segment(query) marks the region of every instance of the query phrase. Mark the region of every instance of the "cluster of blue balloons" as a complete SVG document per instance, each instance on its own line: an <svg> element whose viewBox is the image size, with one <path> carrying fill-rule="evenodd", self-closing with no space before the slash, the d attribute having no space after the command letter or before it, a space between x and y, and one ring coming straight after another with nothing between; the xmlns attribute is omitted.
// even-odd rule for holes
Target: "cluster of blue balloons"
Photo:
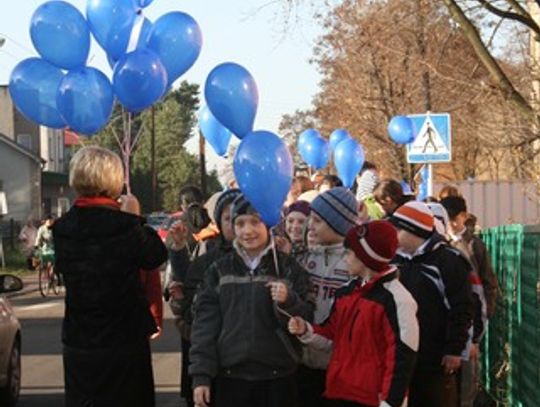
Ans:
<svg viewBox="0 0 540 407"><path fill-rule="evenodd" d="M88 0L85 18L79 10L67 2L55 0L46 2L36 9L31 19L30 33L33 44L41 58L29 58L19 63L12 72L9 85L10 94L17 108L32 121L53 128L67 127L89 136L105 126L110 118L115 96L129 112L139 112L150 106L163 96L175 80L187 71L199 57L202 45L202 33L196 21L190 16L181 12L170 12L157 19L153 24L143 16L141 9L151 4L153 0ZM90 47L91 34L106 52L109 61L114 70L112 83L100 70L86 66Z"/></svg>
<svg viewBox="0 0 540 407"><path fill-rule="evenodd" d="M356 176L362 168L365 160L363 148L358 142L351 137L347 130L343 129L337 129L332 132L328 142L316 129L309 129L301 133L298 139L297 147L300 155L307 164L316 169L320 169L326 167L331 151L334 155L334 162L339 177L345 186L350 188L353 184Z"/></svg>
<svg viewBox="0 0 540 407"><path fill-rule="evenodd" d="M199 129L218 155L222 156L226 154L232 134L241 140L236 152L233 163L235 176L241 190L257 210L266 224L271 227L279 223L282 206L291 187L293 174L293 164L291 155L285 142L276 134L263 130L253 131L254 124L259 102L258 88L254 78L246 68L236 63L228 62L216 66L209 74L206 80L204 93L207 106L203 107L199 114Z"/></svg>
<svg viewBox="0 0 540 407"><path fill-rule="evenodd" d="M400 116L402 115L393 117L388 125L388 132L391 138L395 143L404 145L412 143L415 139L416 136L413 121L406 116Z"/></svg>

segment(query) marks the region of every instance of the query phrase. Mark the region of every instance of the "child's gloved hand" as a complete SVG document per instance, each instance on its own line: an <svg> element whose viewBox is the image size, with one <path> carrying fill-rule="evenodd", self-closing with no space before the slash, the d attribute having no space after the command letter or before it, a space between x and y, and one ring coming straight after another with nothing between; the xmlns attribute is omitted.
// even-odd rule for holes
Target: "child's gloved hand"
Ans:
<svg viewBox="0 0 540 407"><path fill-rule="evenodd" d="M286 302L288 298L288 288L286 284L280 281L273 282L269 282L266 286L270 288L270 292L271 294L272 300L279 304L282 304Z"/></svg>
<svg viewBox="0 0 540 407"><path fill-rule="evenodd" d="M172 299L175 300L182 300L184 297L183 287L183 283L175 281L171 281L171 282L168 287L169 294Z"/></svg>
<svg viewBox="0 0 540 407"><path fill-rule="evenodd" d="M174 223L169 230L169 234L174 244L174 249L179 250L185 247L188 238L189 232L187 226L183 222L179 220Z"/></svg>
<svg viewBox="0 0 540 407"><path fill-rule="evenodd" d="M281 236L276 236L275 239L275 243L278 250L283 253L290 254L292 251L292 245L290 241L290 240L285 237Z"/></svg>
<svg viewBox="0 0 540 407"><path fill-rule="evenodd" d="M289 332L294 335L300 336L304 335L307 331L307 324L305 320L304 320L300 317L294 317L289 320L288 327Z"/></svg>

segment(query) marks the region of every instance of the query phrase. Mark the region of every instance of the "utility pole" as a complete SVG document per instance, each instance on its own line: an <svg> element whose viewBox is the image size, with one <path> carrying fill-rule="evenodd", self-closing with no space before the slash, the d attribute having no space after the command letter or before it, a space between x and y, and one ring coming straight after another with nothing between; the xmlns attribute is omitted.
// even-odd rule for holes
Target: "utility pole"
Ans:
<svg viewBox="0 0 540 407"><path fill-rule="evenodd" d="M422 0L417 0L417 13L418 31L416 35L418 49L423 63L426 62L428 44L426 37L426 12L425 7L431 7L430 5L426 5ZM426 65L423 65L422 80L422 90L424 101L424 107L427 112L428 116L432 109L431 84L430 73ZM427 189L427 196L433 196L433 166L431 163L427 163L428 182ZM414 184L415 167L413 163L411 169L413 179L411 184Z"/></svg>
<svg viewBox="0 0 540 407"><path fill-rule="evenodd" d="M151 206L153 213L157 208L157 173L156 168L155 145L155 108L152 104L151 111L151 173L152 181L151 190L152 188L151 199L152 199Z"/></svg>
<svg viewBox="0 0 540 407"><path fill-rule="evenodd" d="M199 148L200 164L201 186L201 190L204 196L206 196L207 190L206 168L205 149L205 140L201 131L199 131Z"/></svg>

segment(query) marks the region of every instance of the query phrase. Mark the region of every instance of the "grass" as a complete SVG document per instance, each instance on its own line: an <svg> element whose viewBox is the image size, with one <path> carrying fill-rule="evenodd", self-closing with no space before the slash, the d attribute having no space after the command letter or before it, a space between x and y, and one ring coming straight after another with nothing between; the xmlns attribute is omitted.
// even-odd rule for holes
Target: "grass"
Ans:
<svg viewBox="0 0 540 407"><path fill-rule="evenodd" d="M12 249L8 244L4 244L4 248L6 268L2 269L0 264L0 273L7 273L22 277L26 275L31 274L35 271L27 269L26 257L18 248Z"/></svg>

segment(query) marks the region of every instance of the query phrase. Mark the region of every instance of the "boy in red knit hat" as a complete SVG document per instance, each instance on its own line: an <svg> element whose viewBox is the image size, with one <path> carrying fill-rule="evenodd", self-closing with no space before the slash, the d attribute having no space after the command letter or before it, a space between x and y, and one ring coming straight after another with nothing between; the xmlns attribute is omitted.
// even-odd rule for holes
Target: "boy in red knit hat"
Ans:
<svg viewBox="0 0 540 407"><path fill-rule="evenodd" d="M301 318L290 318L288 331L299 336L302 342L319 349L334 348L327 372L325 397L329 400L329 406L342 407L397 407L403 404L414 368L419 339L419 330L416 317L417 305L410 293L402 286L397 277L398 270L389 264L396 252L398 243L396 229L387 221L375 221L354 227L346 234L345 245L347 249L346 260L352 280L336 292L335 299L330 315L324 323L312 326Z"/></svg>

